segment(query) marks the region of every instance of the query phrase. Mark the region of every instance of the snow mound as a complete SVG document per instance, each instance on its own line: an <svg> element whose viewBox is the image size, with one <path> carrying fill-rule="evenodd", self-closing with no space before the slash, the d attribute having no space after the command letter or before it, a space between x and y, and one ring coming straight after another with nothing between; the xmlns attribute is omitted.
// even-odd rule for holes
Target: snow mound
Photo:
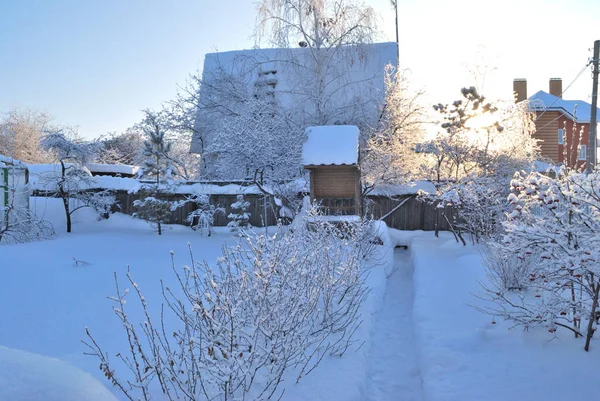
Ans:
<svg viewBox="0 0 600 401"><path fill-rule="evenodd" d="M18 350L0 346L0 400L13 401L36 401L40 400L49 401L107 401L118 400L103 385L89 374L60 360Z"/></svg>

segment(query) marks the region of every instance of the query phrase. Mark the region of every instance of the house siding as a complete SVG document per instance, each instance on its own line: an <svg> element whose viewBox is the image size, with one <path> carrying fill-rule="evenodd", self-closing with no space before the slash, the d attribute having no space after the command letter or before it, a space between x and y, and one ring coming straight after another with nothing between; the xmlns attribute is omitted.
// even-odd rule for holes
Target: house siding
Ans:
<svg viewBox="0 0 600 401"><path fill-rule="evenodd" d="M587 146L589 142L589 124L575 123L570 119L563 116L560 120L560 127L565 129L565 145L559 145L559 161L573 168L574 167L580 168L584 166L585 161L578 160L578 146L582 144Z"/></svg>
<svg viewBox="0 0 600 401"><path fill-rule="evenodd" d="M536 131L532 138L537 139L541 152L542 156L550 159L555 163L561 163L558 140L558 129L563 127L561 123L562 115L558 112L536 112Z"/></svg>

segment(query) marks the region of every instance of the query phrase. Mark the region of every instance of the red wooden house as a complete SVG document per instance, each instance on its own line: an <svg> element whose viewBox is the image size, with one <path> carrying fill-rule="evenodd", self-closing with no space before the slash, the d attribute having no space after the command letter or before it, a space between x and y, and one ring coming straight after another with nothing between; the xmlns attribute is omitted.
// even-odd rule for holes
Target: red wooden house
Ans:
<svg viewBox="0 0 600 401"><path fill-rule="evenodd" d="M527 99L527 85L525 79L514 79L513 87L516 97L516 101L528 100L531 110L536 113L536 132L533 137L540 142L542 156L557 164L563 164L573 167L581 168L585 165L589 135L591 108L590 104L581 100L563 100L562 95L562 80L558 78L551 78L549 84L549 93L540 90Z"/></svg>

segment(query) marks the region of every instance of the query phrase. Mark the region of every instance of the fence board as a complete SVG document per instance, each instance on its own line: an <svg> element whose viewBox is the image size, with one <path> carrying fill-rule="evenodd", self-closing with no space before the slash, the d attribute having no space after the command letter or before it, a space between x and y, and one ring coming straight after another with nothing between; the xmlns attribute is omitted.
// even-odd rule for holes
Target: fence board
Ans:
<svg viewBox="0 0 600 401"><path fill-rule="evenodd" d="M365 200L366 211L365 215L378 219L390 212L400 203L406 200L404 204L388 216L384 220L389 227L401 230L419 230L430 231L436 230L444 231L450 229L445 216L452 222L455 211L450 207L438 208L434 205L419 201L415 196L393 199L380 196L368 196ZM264 204L265 198L260 194L248 194L244 197L250 204L248 211L250 215L250 224L256 227L264 227ZM215 195L210 198L211 204L225 209L225 213L215 215L214 226L226 226L231 219L227 217L232 211L231 206L237 199L236 195ZM119 206L118 211L130 215L134 214L133 202L139 198L139 194L132 194L124 190L114 191ZM189 225L186 218L197 206L190 202L172 212L167 223ZM267 197L267 218L266 224L271 226L277 224L277 219ZM186 195L182 194L165 195L161 198L173 201L185 200ZM48 194L37 192L33 196L47 196ZM343 205L335 205L347 207L346 201L342 201Z"/></svg>

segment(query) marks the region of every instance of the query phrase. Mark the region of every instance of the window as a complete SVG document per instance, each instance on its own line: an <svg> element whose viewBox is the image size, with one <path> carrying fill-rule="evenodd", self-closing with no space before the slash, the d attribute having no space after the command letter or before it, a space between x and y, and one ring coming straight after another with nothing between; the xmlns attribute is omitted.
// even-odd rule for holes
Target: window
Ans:
<svg viewBox="0 0 600 401"><path fill-rule="evenodd" d="M558 129L558 144L560 145L564 145L564 129Z"/></svg>
<svg viewBox="0 0 600 401"><path fill-rule="evenodd" d="M578 148L578 160L586 160L587 156L587 149L586 145L579 145Z"/></svg>

